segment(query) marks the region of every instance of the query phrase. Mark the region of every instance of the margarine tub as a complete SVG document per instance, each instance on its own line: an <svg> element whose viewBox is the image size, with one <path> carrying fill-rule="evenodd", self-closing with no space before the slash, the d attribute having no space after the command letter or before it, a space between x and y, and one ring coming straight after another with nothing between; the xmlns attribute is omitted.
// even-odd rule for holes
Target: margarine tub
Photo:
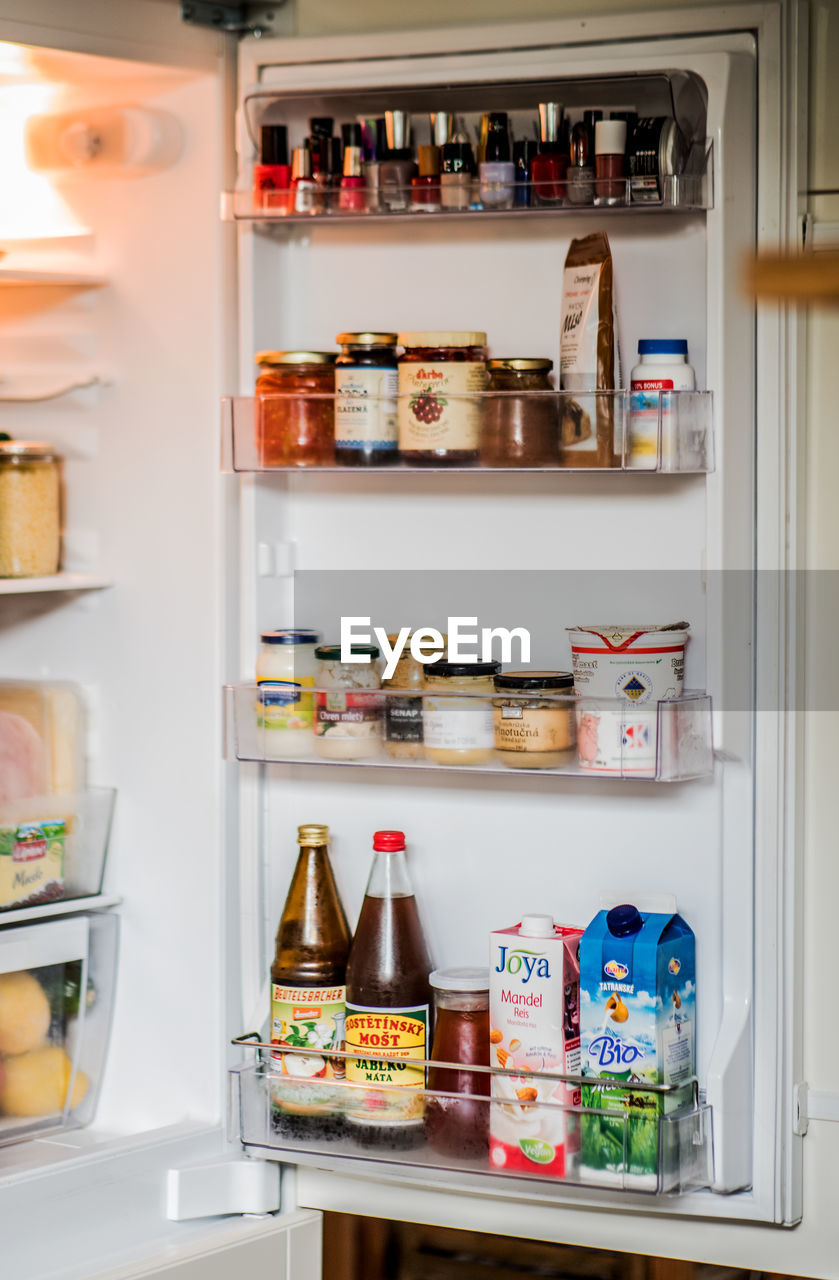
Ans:
<svg viewBox="0 0 839 1280"><path fill-rule="evenodd" d="M683 691L685 650L689 629L687 621L668 624L600 624L567 628L571 645L575 695L580 701L576 709L578 763L582 769L624 776L655 777L657 759L657 702L679 699Z"/></svg>

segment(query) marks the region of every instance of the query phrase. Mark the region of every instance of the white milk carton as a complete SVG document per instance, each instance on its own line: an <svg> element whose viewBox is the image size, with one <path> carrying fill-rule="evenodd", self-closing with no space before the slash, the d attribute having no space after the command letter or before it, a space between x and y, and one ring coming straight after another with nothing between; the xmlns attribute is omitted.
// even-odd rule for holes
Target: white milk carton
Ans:
<svg viewBox="0 0 839 1280"><path fill-rule="evenodd" d="M493 1076L490 1128L490 1163L495 1169L564 1178L579 1146L576 1117L569 1118L561 1108L580 1104L580 1088L544 1079L533 1079L532 1073L547 1072L577 1075L580 1071L579 992L578 947L582 929L555 925L550 915L526 915L518 925L492 932L490 954L490 1064L517 1073L511 1076Z"/></svg>

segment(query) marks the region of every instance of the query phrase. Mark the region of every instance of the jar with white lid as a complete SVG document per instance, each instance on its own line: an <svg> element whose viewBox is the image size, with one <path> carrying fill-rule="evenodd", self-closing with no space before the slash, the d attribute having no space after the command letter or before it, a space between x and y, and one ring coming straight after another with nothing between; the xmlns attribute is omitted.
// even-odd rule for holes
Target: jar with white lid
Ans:
<svg viewBox="0 0 839 1280"><path fill-rule="evenodd" d="M282 629L261 633L261 647L256 666L257 696L256 712L258 728L264 732L265 755L274 756L303 756L311 753L314 707L313 693L303 692L314 688L317 666L315 650L321 634L311 629Z"/></svg>
<svg viewBox="0 0 839 1280"><path fill-rule="evenodd" d="M2 440L0 444L0 577L13 578L50 576L58 572L60 553L60 480L59 459L50 444L12 440Z"/></svg>
<svg viewBox="0 0 839 1280"><path fill-rule="evenodd" d="M494 691L494 678L500 670L500 662L460 663L439 661L426 667L425 685L426 693L423 703L423 733L426 759L440 765L469 766L488 764L492 761L494 745L492 695ZM456 696L460 693L473 696Z"/></svg>
<svg viewBox="0 0 839 1280"><path fill-rule="evenodd" d="M679 416L678 408L669 392L696 389L695 372L688 362L688 345L685 339L643 339L638 342L640 361L631 371L630 388L627 465L632 469L669 470L677 469L678 455L677 425ZM659 411L661 415L661 454L659 459Z"/></svg>
<svg viewBox="0 0 839 1280"><path fill-rule="evenodd" d="M383 736L383 697L369 691L381 689L382 666L378 647L371 645L351 645L350 655L366 659L359 662L342 662L340 645L325 645L314 650L318 665L316 681L314 728L316 753L326 759L341 760L364 759L381 753Z"/></svg>

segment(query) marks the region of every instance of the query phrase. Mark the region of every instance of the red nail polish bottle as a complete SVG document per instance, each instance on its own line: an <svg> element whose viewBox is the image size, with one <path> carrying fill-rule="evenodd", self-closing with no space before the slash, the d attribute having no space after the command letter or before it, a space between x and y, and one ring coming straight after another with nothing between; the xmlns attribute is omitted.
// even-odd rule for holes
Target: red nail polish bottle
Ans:
<svg viewBox="0 0 839 1280"><path fill-rule="evenodd" d="M364 178L362 174L362 147L349 144L344 150L343 171L338 198L338 209L347 212L366 212L367 204Z"/></svg>
<svg viewBox="0 0 839 1280"><path fill-rule="evenodd" d="M262 125L260 133L260 159L253 169L253 184L256 203L266 211L288 212L288 194L291 184L291 167L288 162L287 130L285 125Z"/></svg>

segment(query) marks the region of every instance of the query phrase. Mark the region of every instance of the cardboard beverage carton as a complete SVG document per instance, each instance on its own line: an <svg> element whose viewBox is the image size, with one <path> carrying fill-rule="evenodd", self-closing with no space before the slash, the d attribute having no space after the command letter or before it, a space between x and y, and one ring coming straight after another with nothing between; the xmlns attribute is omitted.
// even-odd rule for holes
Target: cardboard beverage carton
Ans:
<svg viewBox="0 0 839 1280"><path fill-rule="evenodd" d="M592 1110L581 1116L581 1169L585 1180L655 1191L666 1171L659 1168L659 1117L689 1105L693 1099L693 1079L696 1069L695 1040L695 940L692 930L678 914L640 913L634 906L624 905L600 912L586 930L580 944L580 975L582 1075L614 1083L582 1086L582 1104ZM631 1089L633 1082L682 1086L669 1093L650 1093Z"/></svg>
<svg viewBox="0 0 839 1280"><path fill-rule="evenodd" d="M490 1129L490 1162L493 1168L563 1178L579 1147L575 1116L568 1117L562 1108L580 1103L579 1089L561 1082L532 1078L531 1072L552 1072L578 1075L580 1070L579 990L578 947L582 929L555 925L550 915L524 915L520 924L492 932L490 942L490 1065L515 1072L513 1076L493 1077Z"/></svg>

